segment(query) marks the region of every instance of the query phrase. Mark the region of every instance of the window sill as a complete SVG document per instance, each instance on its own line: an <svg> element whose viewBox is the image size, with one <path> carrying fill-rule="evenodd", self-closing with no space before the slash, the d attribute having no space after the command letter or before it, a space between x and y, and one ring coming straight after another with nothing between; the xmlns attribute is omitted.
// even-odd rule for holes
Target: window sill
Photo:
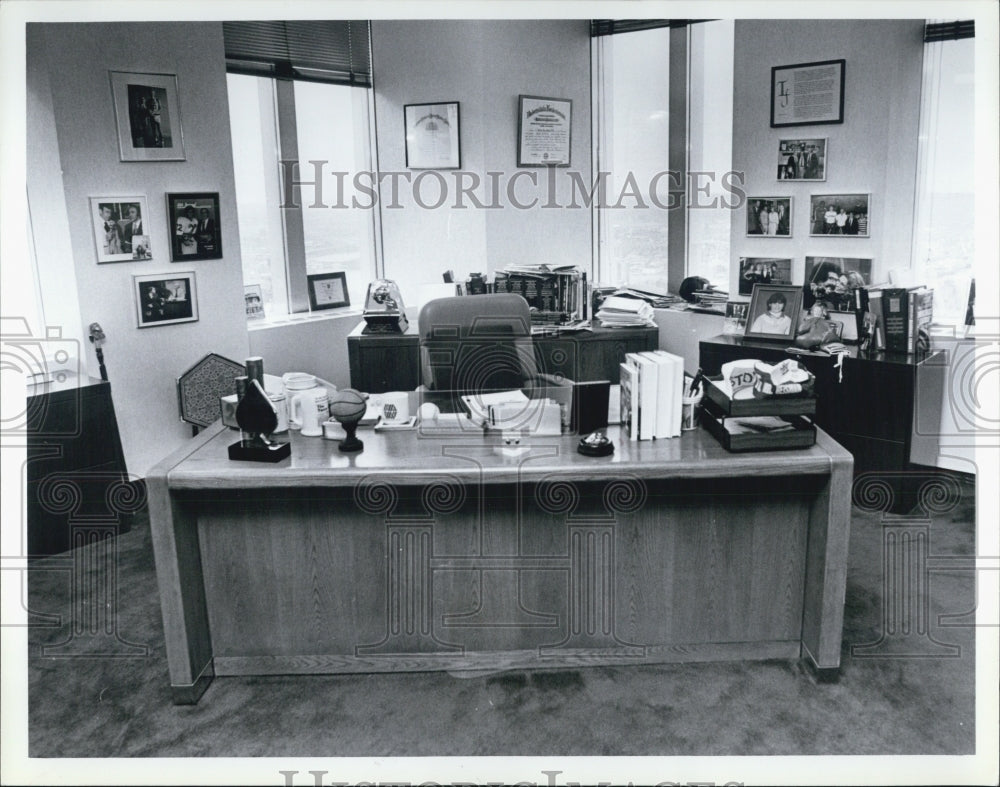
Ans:
<svg viewBox="0 0 1000 787"><path fill-rule="evenodd" d="M328 320L343 319L350 319L358 322L363 316L362 310L347 308L343 309L333 309L321 312L305 312L273 318L260 319L247 321L248 331L254 332Z"/></svg>

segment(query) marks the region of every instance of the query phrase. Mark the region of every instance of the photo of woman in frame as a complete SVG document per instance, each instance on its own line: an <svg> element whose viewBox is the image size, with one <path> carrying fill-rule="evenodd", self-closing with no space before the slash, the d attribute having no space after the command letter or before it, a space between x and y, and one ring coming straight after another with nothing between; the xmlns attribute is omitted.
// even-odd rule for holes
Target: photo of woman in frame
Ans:
<svg viewBox="0 0 1000 787"><path fill-rule="evenodd" d="M794 340L795 331L799 324L802 300L802 292L799 287L792 285L757 285L753 288L745 337L772 340Z"/></svg>

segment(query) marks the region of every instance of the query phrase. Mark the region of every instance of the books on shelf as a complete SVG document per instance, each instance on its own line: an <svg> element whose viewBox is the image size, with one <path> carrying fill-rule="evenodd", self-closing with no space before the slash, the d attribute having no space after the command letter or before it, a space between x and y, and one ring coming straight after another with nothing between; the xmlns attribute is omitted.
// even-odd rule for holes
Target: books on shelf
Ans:
<svg viewBox="0 0 1000 787"><path fill-rule="evenodd" d="M637 396L638 388L638 369L623 361L620 365L620 378L619 405L620 423L624 432L630 440L638 440L638 400Z"/></svg>
<svg viewBox="0 0 1000 787"><path fill-rule="evenodd" d="M531 309L531 320L533 324L561 325L577 323L589 319L589 304L586 272L571 265L558 266L518 264L508 266L494 275L493 292L518 294L525 298Z"/></svg>
<svg viewBox="0 0 1000 787"><path fill-rule="evenodd" d="M627 353L625 363L621 364L621 421L630 439L637 440L662 439L680 436L683 399L684 365L681 357L662 350Z"/></svg>
<svg viewBox="0 0 1000 787"><path fill-rule="evenodd" d="M877 318L877 338L873 348L887 351L914 354L929 347L930 326L933 321L933 290L924 286L906 288L868 288L868 311Z"/></svg>

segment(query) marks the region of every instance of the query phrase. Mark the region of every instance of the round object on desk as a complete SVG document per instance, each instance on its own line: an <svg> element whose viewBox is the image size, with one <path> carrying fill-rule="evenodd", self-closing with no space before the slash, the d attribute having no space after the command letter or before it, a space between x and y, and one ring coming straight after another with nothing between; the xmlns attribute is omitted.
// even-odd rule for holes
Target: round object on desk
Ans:
<svg viewBox="0 0 1000 787"><path fill-rule="evenodd" d="M602 431L596 431L579 440L577 451L583 455L600 457L611 455L614 451L614 445Z"/></svg>
<svg viewBox="0 0 1000 787"><path fill-rule="evenodd" d="M330 414L339 421L355 417L359 419L365 413L366 403L362 394L354 389L348 388L336 393L330 401Z"/></svg>
<svg viewBox="0 0 1000 787"><path fill-rule="evenodd" d="M437 421L440 411L437 405L431 402L425 402L419 406L418 414L421 421Z"/></svg>

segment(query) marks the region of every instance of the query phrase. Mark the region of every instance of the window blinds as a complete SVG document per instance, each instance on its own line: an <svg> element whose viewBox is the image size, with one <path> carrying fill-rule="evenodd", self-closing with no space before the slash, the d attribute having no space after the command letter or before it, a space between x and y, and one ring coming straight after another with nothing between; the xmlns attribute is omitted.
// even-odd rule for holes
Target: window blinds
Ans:
<svg viewBox="0 0 1000 787"><path fill-rule="evenodd" d="M682 27L709 20L643 19L622 20L596 19L591 21L591 36L594 37L647 30L668 27Z"/></svg>
<svg viewBox="0 0 1000 787"><path fill-rule="evenodd" d="M975 37L975 25L974 20L942 22L935 23L929 22L925 24L924 43L937 41L954 40Z"/></svg>
<svg viewBox="0 0 1000 787"><path fill-rule="evenodd" d="M223 28L228 72L364 86L372 86L369 25L367 21L327 20L302 21L271 21L223 22Z"/></svg>

